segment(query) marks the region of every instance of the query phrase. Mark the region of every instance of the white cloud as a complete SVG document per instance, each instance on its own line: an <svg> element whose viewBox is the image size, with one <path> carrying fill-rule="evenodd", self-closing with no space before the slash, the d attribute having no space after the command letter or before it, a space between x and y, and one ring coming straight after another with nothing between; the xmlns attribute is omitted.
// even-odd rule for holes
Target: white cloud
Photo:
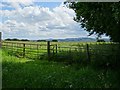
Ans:
<svg viewBox="0 0 120 90"><path fill-rule="evenodd" d="M4 38L16 38L14 37L21 38L37 39L50 38L63 38L74 37L87 36L87 33L82 30L78 24L73 19L73 18L75 15L74 11L72 9L68 9L67 7L61 5L58 7L56 7L51 10L50 9L45 7L31 6L27 6L23 8L19 9L20 7L15 6L13 7L19 8L14 10L8 11L10 10L4 10L0 11L0 14L2 14L3 21L0 25L3 27L0 30L2 30L3 34L4 34Z"/></svg>
<svg viewBox="0 0 120 90"><path fill-rule="evenodd" d="M21 9L21 6L25 7L24 6L30 6L30 5L33 5L33 0L3 0L2 2L4 3L1 3L0 6L5 7L5 6L7 7L7 6L14 8L17 10ZM6 4L7 3L7 5ZM4 2L5 2L5 3Z"/></svg>

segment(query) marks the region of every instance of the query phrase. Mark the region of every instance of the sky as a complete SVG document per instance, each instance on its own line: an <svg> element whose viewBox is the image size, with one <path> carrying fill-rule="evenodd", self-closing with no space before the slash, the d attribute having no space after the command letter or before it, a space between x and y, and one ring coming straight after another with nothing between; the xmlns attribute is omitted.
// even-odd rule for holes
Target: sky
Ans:
<svg viewBox="0 0 120 90"><path fill-rule="evenodd" d="M1 31L3 35L2 36L3 39L9 38L28 39L34 40L43 39L47 39L51 38L56 39L71 38L88 37L88 36L89 33L87 32L82 28L81 28L80 24L74 21L73 19L75 16L75 11L67 7L63 4L63 1L49 2L41 2L36 2L32 0L18 0L20 1L14 0L10 0L8 1L6 0L0 3L0 33ZM93 36L89 36L90 37L96 37L94 34Z"/></svg>

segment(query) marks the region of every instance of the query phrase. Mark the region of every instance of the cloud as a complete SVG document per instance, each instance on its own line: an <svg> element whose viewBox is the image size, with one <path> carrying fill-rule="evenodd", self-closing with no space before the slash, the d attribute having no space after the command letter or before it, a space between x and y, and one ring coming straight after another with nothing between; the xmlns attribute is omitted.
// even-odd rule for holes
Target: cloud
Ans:
<svg viewBox="0 0 120 90"><path fill-rule="evenodd" d="M1 4L0 5L0 6L5 7L10 7L11 9L11 7L17 10L21 9L21 7L29 6L34 4L33 1L34 0L8 0L10 1L6 0L3 0Z"/></svg>
<svg viewBox="0 0 120 90"><path fill-rule="evenodd" d="M1 27L0 31L1 29L4 35L4 38L21 38L36 39L53 38L61 38L76 37L80 37L87 36L87 33L84 31L83 30L78 23L73 20L73 17L75 17L75 13L73 10L66 7L61 4L61 5L52 9L46 8L48 7L32 6L28 6L31 4L27 4L29 5L22 8L18 7L13 5L13 8L14 7L18 8L14 10L1 10L0 13L2 16L3 20L1 24L0 24L2 28ZM23 1L22 3L24 3Z"/></svg>

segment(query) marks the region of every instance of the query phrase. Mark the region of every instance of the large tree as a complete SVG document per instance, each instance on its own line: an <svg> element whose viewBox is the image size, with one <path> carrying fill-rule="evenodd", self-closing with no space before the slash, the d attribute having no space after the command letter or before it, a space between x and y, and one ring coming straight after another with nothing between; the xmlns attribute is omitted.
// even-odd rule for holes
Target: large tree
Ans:
<svg viewBox="0 0 120 90"><path fill-rule="evenodd" d="M91 35L95 33L99 34L97 35L99 36L103 34L107 34L105 35L110 36L111 40L113 40L115 42L120 42L120 3L110 2L112 3L108 2L105 3L101 2L88 2L90 3L86 2L84 3L82 2L72 2L69 4L70 8L72 8L76 13L75 21L80 22L81 26L87 30L90 34Z"/></svg>

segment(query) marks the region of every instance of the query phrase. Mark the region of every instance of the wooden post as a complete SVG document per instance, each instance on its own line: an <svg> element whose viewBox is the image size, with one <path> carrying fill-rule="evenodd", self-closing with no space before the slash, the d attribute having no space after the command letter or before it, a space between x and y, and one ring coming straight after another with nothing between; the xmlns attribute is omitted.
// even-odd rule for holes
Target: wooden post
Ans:
<svg viewBox="0 0 120 90"><path fill-rule="evenodd" d="M37 43L37 59L39 59L39 45Z"/></svg>
<svg viewBox="0 0 120 90"><path fill-rule="evenodd" d="M57 43L56 45L56 55L57 53Z"/></svg>
<svg viewBox="0 0 120 90"><path fill-rule="evenodd" d="M89 49L89 45L87 43L87 56L89 63L90 61L90 54Z"/></svg>
<svg viewBox="0 0 120 90"><path fill-rule="evenodd" d="M1 37L2 39L2 33L0 31L0 49L2 46L2 42Z"/></svg>
<svg viewBox="0 0 120 90"><path fill-rule="evenodd" d="M50 41L48 41L47 44L47 49L48 59L50 62Z"/></svg>
<svg viewBox="0 0 120 90"><path fill-rule="evenodd" d="M53 48L53 56L55 54L54 51L54 45Z"/></svg>
<svg viewBox="0 0 120 90"><path fill-rule="evenodd" d="M25 57L25 44L23 44L23 57Z"/></svg>

